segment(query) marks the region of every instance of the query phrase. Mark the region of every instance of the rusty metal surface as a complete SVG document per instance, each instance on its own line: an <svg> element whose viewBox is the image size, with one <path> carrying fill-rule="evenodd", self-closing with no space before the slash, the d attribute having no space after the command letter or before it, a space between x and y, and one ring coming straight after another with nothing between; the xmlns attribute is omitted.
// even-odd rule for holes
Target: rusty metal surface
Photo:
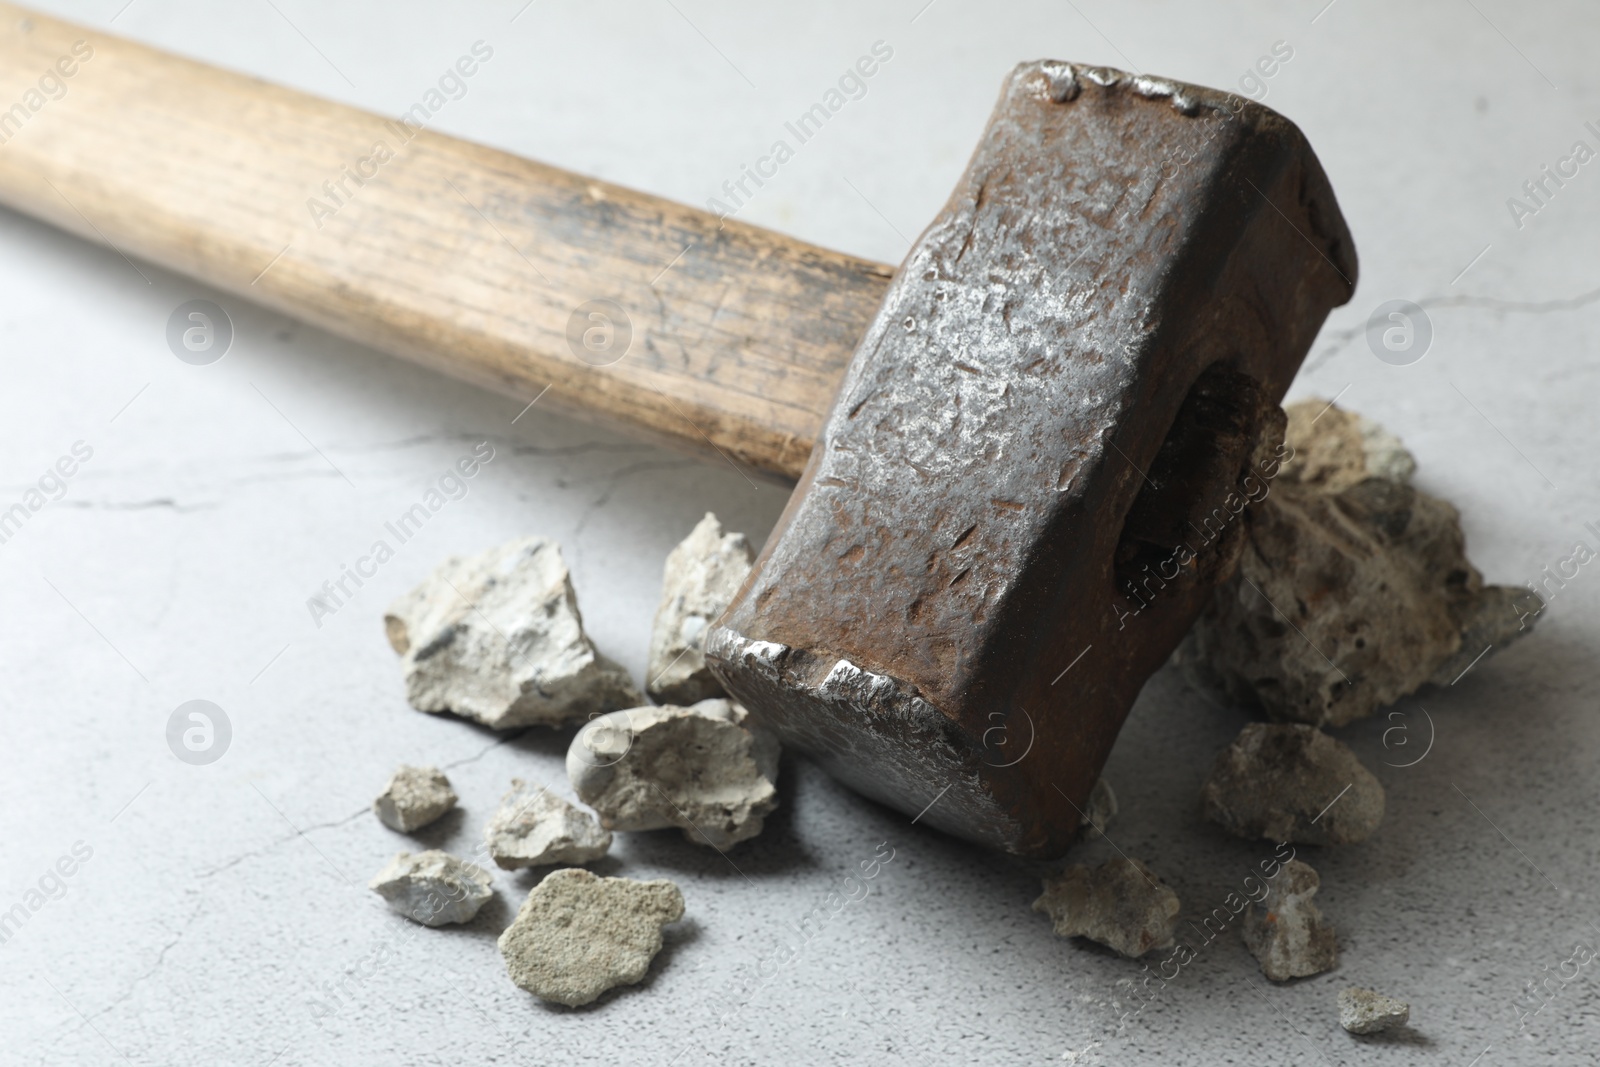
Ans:
<svg viewBox="0 0 1600 1067"><path fill-rule="evenodd" d="M1272 111L1224 93L1101 69L1038 61L1015 69L959 189L909 254L855 356L803 478L748 583L707 639L708 658L734 694L792 745L859 790L953 834L1019 854L1055 856L1072 840L1086 796L1140 687L1187 629L1213 584L1230 574L1238 547L1235 503L1275 474L1280 400L1329 309L1349 299L1356 273L1354 248L1322 169L1297 127Z"/></svg>

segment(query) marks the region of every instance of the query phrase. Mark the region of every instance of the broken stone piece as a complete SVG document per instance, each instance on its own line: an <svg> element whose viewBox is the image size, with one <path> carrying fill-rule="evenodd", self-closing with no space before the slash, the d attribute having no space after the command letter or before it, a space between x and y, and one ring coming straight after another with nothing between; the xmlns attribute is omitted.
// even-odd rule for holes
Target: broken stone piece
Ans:
<svg viewBox="0 0 1600 1067"><path fill-rule="evenodd" d="M620 878L602 878L582 868L566 868L551 873L530 892L514 921L497 941L513 983L543 999L574 1007L588 1004L612 987L640 982L663 943L661 926L681 919L685 909L682 894L674 882L663 880L644 882Z"/></svg>
<svg viewBox="0 0 1600 1067"><path fill-rule="evenodd" d="M1463 614L1461 641L1457 652L1437 666L1428 681L1439 686L1450 686L1470 667L1485 657L1485 653L1503 649L1530 630L1545 606L1544 599L1527 587L1482 586L1478 595Z"/></svg>
<svg viewBox="0 0 1600 1067"><path fill-rule="evenodd" d="M486 830L487 848L496 865L506 870L539 865L589 863L604 856L612 843L612 834L602 828L595 817L544 788L532 789L519 779L513 779L511 790L506 794Z"/></svg>
<svg viewBox="0 0 1600 1067"><path fill-rule="evenodd" d="M1345 745L1315 728L1302 724L1251 723L1217 758L1201 790L1202 809L1206 817L1239 837L1319 845L1352 844L1367 838L1381 823L1386 803L1382 786Z"/></svg>
<svg viewBox="0 0 1600 1067"><path fill-rule="evenodd" d="M439 850L429 850L415 854L400 852L369 884L369 888L380 894L394 911L416 922L432 927L470 921L493 894L491 874L482 868Z"/></svg>
<svg viewBox="0 0 1600 1067"><path fill-rule="evenodd" d="M1081 831L1084 840L1091 840L1104 834L1105 828L1118 811L1118 805L1115 795L1106 779L1103 777L1097 780L1088 797L1084 812L1085 817Z"/></svg>
<svg viewBox="0 0 1600 1067"><path fill-rule="evenodd" d="M421 583L391 605L384 619L388 640L401 657L408 701L422 712L452 712L499 730L531 725L559 726L597 713L638 704L643 700L624 670L598 653L583 630L572 584L558 545L550 539L531 537L514 540L470 557L450 557Z"/></svg>
<svg viewBox="0 0 1600 1067"><path fill-rule="evenodd" d="M1333 928L1324 921L1321 912L1311 900L1320 886L1320 878L1310 866L1299 860L1289 860L1268 884L1268 891L1260 905L1252 904L1245 909L1241 927L1244 944L1258 961L1264 974L1271 980L1280 981L1317 974L1334 968L1338 962L1338 948Z"/></svg>
<svg viewBox="0 0 1600 1067"><path fill-rule="evenodd" d="M1044 880L1044 893L1033 903L1033 910L1049 914L1055 934L1062 937L1083 936L1134 959L1154 949L1171 947L1180 906L1176 892L1158 880L1142 862L1118 856L1095 869L1081 864L1068 867L1058 875Z"/></svg>
<svg viewBox="0 0 1600 1067"><path fill-rule="evenodd" d="M410 832L433 823L456 806L458 799L445 775L438 768L402 765L393 775L384 790L373 802L373 809L380 821L392 829L402 832Z"/></svg>
<svg viewBox="0 0 1600 1067"><path fill-rule="evenodd" d="M777 806L776 782L780 747L774 736L752 723L743 707L724 699L708 699L689 706L644 706L599 717L588 723L576 736L567 754L568 779L581 801L598 811L605 829L630 831L680 827L688 840L725 850L760 833L765 816Z"/></svg>
<svg viewBox="0 0 1600 1067"><path fill-rule="evenodd" d="M725 533L715 514L708 512L684 541L671 550L665 565L662 597L655 617L650 644L647 690L656 702L684 705L725 695L722 685L706 665L703 653L704 636L711 622L722 613L749 574L756 554L743 533Z"/></svg>
<svg viewBox="0 0 1600 1067"><path fill-rule="evenodd" d="M1371 419L1315 398L1288 406L1285 440L1294 450L1292 459L1283 466L1280 476L1289 482L1335 494L1374 476L1394 483L1409 483L1416 470L1416 460L1398 438Z"/></svg>
<svg viewBox="0 0 1600 1067"><path fill-rule="evenodd" d="M1370 990L1351 986L1339 993L1340 1025L1350 1033L1363 1035L1381 1032L1397 1026L1405 1025L1409 1020L1409 1003Z"/></svg>
<svg viewBox="0 0 1600 1067"><path fill-rule="evenodd" d="M1415 462L1394 437L1369 420L1317 400L1290 406L1286 442L1294 449L1265 496L1246 511L1248 538L1235 578L1219 586L1182 647L1179 659L1192 681L1230 701L1279 720L1336 726L1355 721L1431 682L1447 684L1485 651L1504 646L1529 629L1541 606L1529 589L1487 586L1467 558L1456 508L1409 485Z"/></svg>

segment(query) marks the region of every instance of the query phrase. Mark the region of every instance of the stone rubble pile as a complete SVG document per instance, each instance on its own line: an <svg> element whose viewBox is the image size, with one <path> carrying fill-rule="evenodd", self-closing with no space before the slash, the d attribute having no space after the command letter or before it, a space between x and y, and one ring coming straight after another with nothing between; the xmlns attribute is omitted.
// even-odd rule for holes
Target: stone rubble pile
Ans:
<svg viewBox="0 0 1600 1067"><path fill-rule="evenodd" d="M1359 721L1428 685L1447 686L1528 631L1543 602L1528 589L1486 584L1467 558L1457 509L1411 485L1418 464L1397 438L1375 422L1319 399L1288 407L1286 441L1292 451L1268 490L1244 513L1245 547L1236 576L1219 587L1173 659L1193 685L1217 701L1271 721L1249 723L1216 759L1200 790L1200 811L1211 823L1240 838L1317 846L1353 846L1378 831L1385 814L1385 789L1348 746L1322 731ZM1047 879L1034 909L1049 914L1057 935L1089 938L1134 958L1169 943L1180 912L1177 895L1120 851L1099 869L1077 864ZM1334 931L1312 899L1321 885L1317 872L1303 860L1289 859L1236 904L1199 920L1221 931L1233 911L1246 946L1269 979L1280 982L1317 975L1337 967L1340 952ZM1339 995L1341 1025L1354 1034L1370 1034L1407 1022L1409 1005L1369 990L1350 988ZM1092 796L1082 842L1106 837Z"/></svg>
<svg viewBox="0 0 1600 1067"><path fill-rule="evenodd" d="M606 857L616 831L680 830L688 840L724 851L757 835L777 803L778 743L725 694L703 659L703 636L748 575L755 555L743 534L728 533L709 512L668 558L649 651L649 694L663 704L649 705L623 669L599 652L585 632L570 574L554 540L522 537L471 556L450 558L388 608L384 621L389 642L399 657L408 702L420 711L453 714L498 730L583 724L566 757L570 787L587 809L542 786L515 778L483 830L482 857L506 871L562 865L534 885L499 942L512 982L543 999L574 1007L590 1003L608 989L641 981L663 944L662 927L683 917L684 896L673 882L600 877L580 867ZM369 884L394 911L426 926L471 922L494 893L490 870L439 850L398 854ZM436 822L459 802L445 775L436 768L401 767L372 807L383 824L408 834Z"/></svg>
<svg viewBox="0 0 1600 1067"><path fill-rule="evenodd" d="M727 695L704 659L703 638L749 576L756 555L750 543L708 513L668 556L649 645L646 700L623 669L598 651L584 629L572 581L556 542L532 536L447 561L389 608L384 621L412 707L431 713L448 712L498 730L581 725L565 756L568 785L581 804L516 778L484 828L482 855L503 871L560 866L535 884L498 942L512 982L543 999L575 1008L644 978L663 945L663 928L684 916L684 895L671 881L602 877L581 867L607 857L615 834L676 828L689 841L724 852L758 835L777 804L779 747L773 736ZM1319 400L1287 409L1290 460L1243 517L1246 542L1237 575L1218 589L1174 659L1198 689L1271 721L1249 723L1216 759L1200 790L1200 810L1211 823L1240 838L1317 846L1354 846L1376 833L1385 815L1385 790L1349 747L1322 731L1359 720L1430 683L1444 685L1526 631L1528 591L1486 584L1468 560L1455 508L1411 485L1417 463L1399 440L1372 421ZM1106 837L1118 800L1102 778L1087 801L1080 848L1111 847L1118 854L1097 866L1076 863L1045 879L1033 909L1047 915L1057 936L1092 940L1130 959L1173 947L1183 908L1175 891ZM1314 976L1338 966L1339 942L1315 902L1321 879L1308 863L1291 857L1243 898L1205 920L1220 933L1235 915L1244 944L1273 982ZM493 893L491 871L436 850L397 856L370 884L396 912L425 925L470 922ZM435 768L401 767L372 807L387 827L409 833L437 821L458 803L447 777ZM1339 994L1340 1024L1358 1035L1406 1024L1409 1006L1370 990L1350 988Z"/></svg>

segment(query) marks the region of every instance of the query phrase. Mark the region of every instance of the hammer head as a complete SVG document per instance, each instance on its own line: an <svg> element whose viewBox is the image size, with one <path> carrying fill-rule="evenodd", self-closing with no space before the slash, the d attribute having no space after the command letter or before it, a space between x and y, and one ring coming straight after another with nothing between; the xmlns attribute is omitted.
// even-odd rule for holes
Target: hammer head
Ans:
<svg viewBox="0 0 1600 1067"><path fill-rule="evenodd" d="M1322 169L1297 127L1271 110L1227 94L1126 73L1043 61L1014 70L960 187L905 260L857 351L797 489L744 588L707 637L707 659L734 695L783 739L855 789L958 836L1018 854L1049 857L1065 851L1128 709L1236 561L1247 503L1263 496L1281 458L1281 398L1330 308L1348 300L1357 274L1351 240Z"/></svg>

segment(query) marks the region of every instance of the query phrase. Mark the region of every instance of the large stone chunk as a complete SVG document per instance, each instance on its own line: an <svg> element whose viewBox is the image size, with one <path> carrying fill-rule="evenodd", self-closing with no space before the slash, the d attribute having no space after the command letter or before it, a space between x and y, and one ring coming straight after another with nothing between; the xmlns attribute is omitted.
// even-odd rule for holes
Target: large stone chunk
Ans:
<svg viewBox="0 0 1600 1067"><path fill-rule="evenodd" d="M1244 912L1241 931L1245 945L1258 961L1264 974L1271 980L1280 981L1317 974L1334 968L1338 963L1338 948L1334 931L1311 900L1320 886L1320 878L1310 866L1299 860L1290 860L1272 882L1260 905L1251 904Z"/></svg>
<svg viewBox="0 0 1600 1067"><path fill-rule="evenodd" d="M392 829L402 832L410 832L433 823L455 807L459 800L446 777L438 768L403 765L393 775L384 790L373 802L373 809L379 820Z"/></svg>
<svg viewBox="0 0 1600 1067"><path fill-rule="evenodd" d="M574 1007L588 1004L612 987L640 982L663 943L661 926L682 919L685 904L678 886L667 880L643 882L619 878L602 878L578 867L554 871L530 892L513 923L501 935L498 943L513 983L543 999Z"/></svg>
<svg viewBox="0 0 1600 1067"><path fill-rule="evenodd" d="M1486 585L1466 557L1457 509L1409 485L1415 462L1398 440L1371 421L1316 400L1290 406L1286 441L1294 450L1268 496L1246 513L1249 536L1236 577L1220 586L1191 632L1179 657L1193 680L1237 703L1276 719L1337 726L1355 721L1427 684L1448 684L1488 649L1503 647L1526 631L1530 591Z"/></svg>
<svg viewBox="0 0 1600 1067"><path fill-rule="evenodd" d="M486 829L486 845L496 865L504 869L516 869L539 865L589 863L604 856L612 843L612 834L601 827L595 817L544 788L532 789L519 779L513 779L512 785Z"/></svg>
<svg viewBox="0 0 1600 1067"><path fill-rule="evenodd" d="M414 708L428 712L451 712L500 730L532 724L558 726L597 713L638 704L642 698L624 670L598 653L584 632L569 574L555 541L532 537L511 541L473 556L446 559L425 581L391 605L384 619L389 642L402 659L408 699Z"/></svg>
<svg viewBox="0 0 1600 1067"><path fill-rule="evenodd" d="M709 624L727 607L751 570L755 554L743 533L725 533L715 515L708 512L687 538L673 549L666 560L662 596L652 629L646 689L656 702L684 705L725 695L722 685L704 662L704 641Z"/></svg>
<svg viewBox="0 0 1600 1067"><path fill-rule="evenodd" d="M1409 1004L1369 989L1351 987L1339 992L1340 1025L1350 1033L1364 1035L1381 1032L1397 1026L1405 1025L1409 1020Z"/></svg>
<svg viewBox="0 0 1600 1067"><path fill-rule="evenodd" d="M1252 723L1218 756L1200 794L1205 816L1240 837L1323 845L1356 843L1368 837L1382 821L1386 799L1381 784L1343 743L1308 725Z"/></svg>
<svg viewBox="0 0 1600 1067"><path fill-rule="evenodd" d="M431 927L470 921L493 894L491 873L440 850L430 850L416 854L401 852L369 883L369 887L383 897L391 909L412 920Z"/></svg>
<svg viewBox="0 0 1600 1067"><path fill-rule="evenodd" d="M600 813L602 825L611 830L637 831L679 827L688 840L724 850L761 832L764 817L777 806L776 781L780 748L774 736L752 723L743 707L725 700L712 698L689 706L644 706L592 719L576 736L567 754L567 773L577 797Z"/></svg>
<svg viewBox="0 0 1600 1067"><path fill-rule="evenodd" d="M1171 947L1181 903L1175 892L1157 879L1141 861L1119 856L1094 869L1079 864L1067 868L1061 874L1044 880L1042 895L1033 903L1033 910L1049 914L1055 934L1062 937L1081 936L1107 946L1127 957L1136 958L1154 949Z"/></svg>

